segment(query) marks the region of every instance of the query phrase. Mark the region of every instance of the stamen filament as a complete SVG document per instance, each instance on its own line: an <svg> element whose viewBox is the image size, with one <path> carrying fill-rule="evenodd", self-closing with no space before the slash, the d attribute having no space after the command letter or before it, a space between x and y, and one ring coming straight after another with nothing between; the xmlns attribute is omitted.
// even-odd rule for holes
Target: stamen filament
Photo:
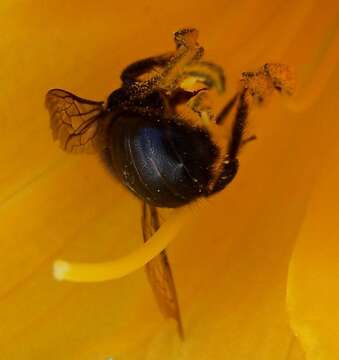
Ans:
<svg viewBox="0 0 339 360"><path fill-rule="evenodd" d="M187 222L192 215L192 210L188 207L184 207L175 211L174 215L172 215L150 239L141 246L129 254L115 260L109 262L95 263L87 263L69 262L62 260L54 261L53 272L54 277L58 280L63 280L75 282L100 282L120 278L142 267L165 249L172 240L176 237L180 230Z"/></svg>

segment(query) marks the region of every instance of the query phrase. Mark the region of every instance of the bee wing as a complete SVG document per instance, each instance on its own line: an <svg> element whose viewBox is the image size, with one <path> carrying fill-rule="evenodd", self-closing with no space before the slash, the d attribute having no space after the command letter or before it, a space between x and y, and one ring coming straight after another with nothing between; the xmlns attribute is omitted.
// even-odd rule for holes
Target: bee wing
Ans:
<svg viewBox="0 0 339 360"><path fill-rule="evenodd" d="M59 140L61 148L67 152L74 153L86 152L90 153L94 151L94 142L95 138L98 133L99 125L98 121L104 112L104 103L83 99L67 91L59 89L53 89L47 92L45 103L50 115L50 124L54 140Z"/></svg>
<svg viewBox="0 0 339 360"><path fill-rule="evenodd" d="M164 316L172 318L176 320L180 337L183 338L183 329L175 286L168 258L165 250L149 262L146 266L146 273L159 307ZM159 229L160 225L158 213L156 208L143 202L142 228L143 232L143 237L145 242Z"/></svg>

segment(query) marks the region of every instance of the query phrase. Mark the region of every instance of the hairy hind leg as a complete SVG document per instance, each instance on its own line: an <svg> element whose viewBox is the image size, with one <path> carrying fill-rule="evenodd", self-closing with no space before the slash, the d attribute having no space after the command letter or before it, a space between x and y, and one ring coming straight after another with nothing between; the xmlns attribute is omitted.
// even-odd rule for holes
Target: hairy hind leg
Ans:
<svg viewBox="0 0 339 360"><path fill-rule="evenodd" d="M249 141L254 140L253 136L246 139L243 138L245 131L248 116L250 109L253 104L261 103L271 96L274 91L285 93L289 95L293 93L294 85L294 74L287 65L273 63L262 66L257 72L246 72L242 74L241 85L241 91L228 103L217 117L217 122L221 124L229 113L232 108L237 104L235 119L231 131L231 138L221 164L217 172L216 178L211 182L207 196L208 196L223 189L235 176L237 172L239 164L237 157L241 147Z"/></svg>
<svg viewBox="0 0 339 360"><path fill-rule="evenodd" d="M159 71L161 73L170 59L173 55L173 53L163 54L163 55L146 58L135 62L127 66L122 72L120 77L123 83L127 85L133 82L139 81L137 78L147 73Z"/></svg>

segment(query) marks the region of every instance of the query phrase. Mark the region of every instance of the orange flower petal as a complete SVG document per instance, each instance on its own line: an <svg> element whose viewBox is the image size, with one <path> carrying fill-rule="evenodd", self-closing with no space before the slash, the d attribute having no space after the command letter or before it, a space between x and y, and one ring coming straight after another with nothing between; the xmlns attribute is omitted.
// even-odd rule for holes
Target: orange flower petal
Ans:
<svg viewBox="0 0 339 360"><path fill-rule="evenodd" d="M339 172L337 164L339 156L339 147L334 143L337 143L336 135L339 130L337 121L331 121L330 125L332 132L328 139L328 155L324 163L319 163L321 178L317 183L315 191L309 204L306 217L300 231L297 243L290 266L288 286L288 303L292 327L301 342L309 360L333 360L339 358L339 317L338 313L339 293L339 245L338 241L339 233L338 227L339 199L338 185L339 181ZM337 116L339 108L337 104L332 110L332 117L327 118L333 120ZM338 94L333 84L333 91Z"/></svg>

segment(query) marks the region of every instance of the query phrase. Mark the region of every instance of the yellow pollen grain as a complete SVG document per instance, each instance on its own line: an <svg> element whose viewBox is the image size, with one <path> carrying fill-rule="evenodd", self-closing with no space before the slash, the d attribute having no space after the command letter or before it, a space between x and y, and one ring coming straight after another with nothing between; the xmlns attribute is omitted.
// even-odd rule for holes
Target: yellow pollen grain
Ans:
<svg viewBox="0 0 339 360"><path fill-rule="evenodd" d="M198 81L200 80L195 77L191 77L191 76L186 78L179 84L180 88L185 89L183 90L190 91L195 90L195 86Z"/></svg>
<svg viewBox="0 0 339 360"><path fill-rule="evenodd" d="M53 268L53 274L55 279L60 281L83 282L99 282L121 278L142 267L164 250L172 240L176 237L180 230L188 221L192 216L192 210L188 207L184 207L175 211L174 215L170 217L152 237L140 247L125 256L109 262L93 263L87 263L69 262L62 260L55 260Z"/></svg>
<svg viewBox="0 0 339 360"><path fill-rule="evenodd" d="M210 123L210 117L207 111L202 111L201 114L201 118L202 122L205 127L208 127Z"/></svg>

